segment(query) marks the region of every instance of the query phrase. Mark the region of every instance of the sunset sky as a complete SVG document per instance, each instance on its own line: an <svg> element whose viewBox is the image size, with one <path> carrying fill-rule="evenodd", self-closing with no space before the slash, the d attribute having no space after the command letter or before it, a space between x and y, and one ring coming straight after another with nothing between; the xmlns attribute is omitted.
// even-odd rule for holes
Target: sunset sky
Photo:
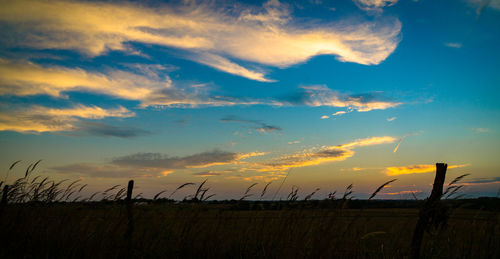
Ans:
<svg viewBox="0 0 500 259"><path fill-rule="evenodd" d="M341 192L352 182L355 198L366 198L381 184L392 179L398 179L383 190L378 198L402 199L425 198L432 186L436 162L448 162L447 182L467 172L461 192L469 197L497 196L500 188L500 0L452 0L448 1L414 0L360 0L246 1L80 1L0 0L0 160L2 181L13 161L22 160L9 174L8 183L23 175L28 164L43 159L35 173L53 179L80 179L88 185L87 193L136 180L137 192L149 197L166 188L169 193L182 183L206 181L215 199L240 198L249 185L257 183L252 192L256 196L270 180L270 193L274 193L288 173L279 197L284 197L296 185L302 197L320 188L314 198L324 198L331 190ZM188 188L173 198L179 199L193 190Z"/></svg>

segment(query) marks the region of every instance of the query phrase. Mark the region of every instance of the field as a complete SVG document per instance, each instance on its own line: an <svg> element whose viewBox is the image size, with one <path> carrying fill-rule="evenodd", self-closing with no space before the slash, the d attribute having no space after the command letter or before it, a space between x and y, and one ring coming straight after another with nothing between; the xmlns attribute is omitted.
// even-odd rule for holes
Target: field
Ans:
<svg viewBox="0 0 500 259"><path fill-rule="evenodd" d="M113 187L85 198L78 196L86 186L78 181L68 182L64 180L58 182L32 175L35 165L28 168L24 176L8 186L4 185L0 207L0 258L228 258L453 258L500 258L500 198L461 199L457 192L462 186L458 184L465 175L457 177L444 187L446 164L438 164L434 185L431 195L426 200L375 200L377 193L394 180L389 181L379 186L367 200L356 200L352 198L352 185L348 186L342 196L336 197L336 191L321 199L311 199L315 192L303 197L298 197L296 189L292 189L285 200L273 201L262 200L269 184L261 192L260 199L248 200L253 184L249 186L239 200L208 200L211 196L206 194L209 190L204 181L196 187L194 183L186 183L181 185L169 195L162 191L150 199L132 195L134 182L130 180L127 188ZM180 201L169 199L173 194L187 186L193 186L197 190Z"/></svg>
<svg viewBox="0 0 500 259"><path fill-rule="evenodd" d="M7 205L1 213L0 234L2 246L0 258L112 258L123 257L146 258L227 258L409 258L412 235L418 218L418 209L422 202L388 201L324 200L323 201L275 202L230 201L224 202L194 202L175 203L168 201L141 201L131 205L124 202L36 203ZM500 228L497 198L483 200L468 200L456 201L447 207L454 208L446 221L436 228L431 228L425 233L422 249L422 258L500 258Z"/></svg>

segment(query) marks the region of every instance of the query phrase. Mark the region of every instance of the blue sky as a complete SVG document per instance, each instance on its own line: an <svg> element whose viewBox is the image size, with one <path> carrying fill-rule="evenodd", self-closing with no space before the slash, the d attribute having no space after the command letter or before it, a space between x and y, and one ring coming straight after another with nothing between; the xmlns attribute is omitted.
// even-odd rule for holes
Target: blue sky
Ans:
<svg viewBox="0 0 500 259"><path fill-rule="evenodd" d="M411 192L424 197L429 190L436 162L448 162L448 179L466 173L464 193L470 196L496 196L500 187L498 155L500 148L499 128L500 38L500 1L430 1L364 0L342 1L227 1L207 2L189 1L149 2L97 1L2 1L0 12L0 161L7 170L12 161L23 160L6 182L21 174L31 161L44 159L38 172L56 179L81 179L96 191L134 178L146 195L187 182L200 182L207 178L218 199L237 197L249 184L273 182L275 187L289 174L284 189L299 186L304 194L320 187L319 196L353 183L358 197L363 198L385 181L397 178L380 198L411 198Z"/></svg>

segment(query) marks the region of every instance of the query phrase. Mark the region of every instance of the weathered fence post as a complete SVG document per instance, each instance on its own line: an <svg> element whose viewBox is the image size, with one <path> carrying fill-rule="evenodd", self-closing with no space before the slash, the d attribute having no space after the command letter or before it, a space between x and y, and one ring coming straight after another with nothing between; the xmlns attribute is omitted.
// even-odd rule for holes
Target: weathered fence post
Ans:
<svg viewBox="0 0 500 259"><path fill-rule="evenodd" d="M131 258L132 256L131 251L132 253L132 235L134 228L133 206L132 195L134 185L134 181L131 179L128 183L126 201L125 199L126 204L127 216L128 223L127 226L127 230L125 234L126 244L126 249L123 250L124 253L126 258Z"/></svg>
<svg viewBox="0 0 500 259"><path fill-rule="evenodd" d="M447 164L443 163L436 163L436 173L432 191L429 197L425 202L419 213L419 218L414 231L412 240L411 249L411 258L416 259L420 258L420 254L422 242L425 231L429 225L430 221L436 214L439 207L438 205L442 195L443 191L443 187L447 168Z"/></svg>
<svg viewBox="0 0 500 259"><path fill-rule="evenodd" d="M131 202L132 198L132 194L134 183L133 179L132 181L131 179L128 183L127 194L126 198L127 204Z"/></svg>
<svg viewBox="0 0 500 259"><path fill-rule="evenodd" d="M132 195L134 183L133 179L128 182L127 194L126 198L127 214L128 221L127 236L130 237L133 231L134 224L133 219L132 202Z"/></svg>

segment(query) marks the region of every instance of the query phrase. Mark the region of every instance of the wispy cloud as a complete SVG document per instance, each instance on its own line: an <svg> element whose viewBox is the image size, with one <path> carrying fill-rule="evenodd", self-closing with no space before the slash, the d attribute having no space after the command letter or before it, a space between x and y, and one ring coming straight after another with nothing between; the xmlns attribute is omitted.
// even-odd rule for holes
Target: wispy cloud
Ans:
<svg viewBox="0 0 500 259"><path fill-rule="evenodd" d="M79 105L69 108L51 108L39 106L32 106L28 108L9 110L5 110L0 113L0 131L14 131L28 133L55 132L64 131L85 131L89 133L95 133L99 135L106 135L105 132L112 134L108 131L114 128L110 126L103 126L103 124L94 124L81 121L81 119L101 119L110 117L125 118L135 116L135 113L121 106L111 109L105 109L95 106L90 106ZM133 134L131 131L129 134Z"/></svg>
<svg viewBox="0 0 500 259"><path fill-rule="evenodd" d="M397 117L390 117L392 118L387 118L387 121L390 122L391 122L397 119Z"/></svg>
<svg viewBox="0 0 500 259"><path fill-rule="evenodd" d="M177 170L204 168L223 165L237 164L246 159L265 154L261 152L237 153L218 150L214 150L185 156L171 156L160 153L139 153L113 158L109 163L103 164L93 164L85 163L75 164L51 168L60 173L71 173L85 175L94 177L115 178L136 176L139 177L157 177L169 175Z"/></svg>
<svg viewBox="0 0 500 259"><path fill-rule="evenodd" d="M91 135L98 136L106 137L111 136L109 137L131 138L151 134L151 132L137 128L133 127L125 126L117 126L111 125L101 122L96 122L82 121L77 123L74 131L87 133Z"/></svg>
<svg viewBox="0 0 500 259"><path fill-rule="evenodd" d="M353 109L359 112L365 112L373 110L382 110L395 107L400 105L403 103L389 100L381 95L381 93L377 92L365 94L349 95L342 95L337 92L332 90L325 86L321 85L317 86L305 86L301 87L301 91L292 94L281 99L283 103L288 104L314 106L316 106L347 107L345 108ZM334 114L336 115L345 114L341 111Z"/></svg>
<svg viewBox="0 0 500 259"><path fill-rule="evenodd" d="M237 116L230 115L220 119L220 121L225 122L234 122L238 123L253 124L258 126L254 128L257 132L266 133L278 131L282 131L282 128L277 126L269 125L260 121L256 120L251 120L235 117Z"/></svg>
<svg viewBox="0 0 500 259"><path fill-rule="evenodd" d="M338 111L334 113L333 112L332 116L338 116L348 113L347 111Z"/></svg>
<svg viewBox="0 0 500 259"><path fill-rule="evenodd" d="M371 12L382 12L382 9L385 7L391 6L397 3L399 1L397 0L353 0L353 1L360 9Z"/></svg>
<svg viewBox="0 0 500 259"><path fill-rule="evenodd" d="M244 105L269 105L276 106L299 105L344 107L362 112L379 109L385 109L398 106L401 102L391 101L377 93L354 95L342 95L324 86L318 86L300 87L301 91L284 98L276 99L269 98L263 99L241 98L237 97L214 95L210 93L212 89L208 85L185 84L181 86L174 84L168 75L161 75L160 71L166 70L163 66L153 65L142 65L134 68L140 73L134 73L117 69L100 72L87 71L80 68L71 68L56 66L43 66L31 62L23 61L0 59L0 95L28 96L39 95L47 95L57 97L64 97L67 92L88 92L106 95L122 99L139 101L143 107L152 106L180 107L221 106ZM267 132L272 128L262 127L262 131ZM344 112L337 112L336 115L342 114Z"/></svg>
<svg viewBox="0 0 500 259"><path fill-rule="evenodd" d="M457 42L448 42L443 44L446 46L452 48L457 48L457 49L462 47L462 44Z"/></svg>
<svg viewBox="0 0 500 259"><path fill-rule="evenodd" d="M466 185L476 185L493 184L500 183L500 177L492 177L488 178L475 178L471 180L461 182L461 184Z"/></svg>
<svg viewBox="0 0 500 259"><path fill-rule="evenodd" d="M128 167L124 167L116 165L110 164L96 164L82 163L73 164L55 167L51 168L54 172L62 174L72 174L79 175L87 177L100 178L119 178L142 177L150 177L157 176L161 175L161 172L152 172L145 170L137 170L136 168Z"/></svg>
<svg viewBox="0 0 500 259"><path fill-rule="evenodd" d="M375 170L377 168L371 168L357 167L354 167L350 168L343 168L339 170L342 171L352 171L356 172L361 171L371 170Z"/></svg>
<svg viewBox="0 0 500 259"><path fill-rule="evenodd" d="M309 166L322 164L324 163L336 161L342 161L353 156L356 153L352 150L357 147L369 146L396 142L396 138L388 136L384 136L382 137L374 137L359 139L345 144L333 146L324 146L320 148L315 148L295 153L296 154L282 156L273 160L261 163L254 163L253 165L255 170L262 171L268 171L281 172L290 168Z"/></svg>
<svg viewBox="0 0 500 259"><path fill-rule="evenodd" d="M217 150L210 151L184 156L170 156L159 153L138 153L114 158L108 164L76 164L52 168L58 173L74 173L98 177L127 177L131 175L141 177L158 177L170 174L179 170L195 170L201 168L211 168L204 171L191 173L197 176L223 176L229 179L234 178L246 180L268 180L283 178L286 170L293 168L318 165L336 161L342 161L354 155L354 148L395 142L396 138L386 136L360 139L344 144L333 146L325 146L297 152L293 154L280 156L276 158L265 158L271 153L265 152L255 152L239 153ZM252 162L251 158L263 156Z"/></svg>
<svg viewBox="0 0 500 259"><path fill-rule="evenodd" d="M231 163L239 158L239 153L227 152L218 150L214 150L182 157L170 157L170 156L158 153L140 153L114 158L111 163L116 165L140 168L157 169L159 168L164 169L175 169L196 168L200 168Z"/></svg>
<svg viewBox="0 0 500 259"><path fill-rule="evenodd" d="M435 172L436 168L436 166L432 164L421 164L419 165L415 165L396 167L388 167L385 169L385 173L389 176L402 175L407 174L411 174L426 173ZM468 164L465 164L461 165L448 165L448 169L460 168L468 166Z"/></svg>
<svg viewBox="0 0 500 259"><path fill-rule="evenodd" d="M324 115L320 117L322 118L320 119L326 119L331 118L329 116L325 115Z"/></svg>
<svg viewBox="0 0 500 259"><path fill-rule="evenodd" d="M158 5L153 8L129 2L124 3L76 1L61 1L21 0L4 2L0 11L0 21L3 25L1 36L16 46L25 46L43 49L65 49L76 50L91 56L101 55L110 50L123 51L132 54L139 53L127 43L133 42L171 47L194 53L202 53L205 57L200 56L197 61L223 71L261 81L268 81L262 73L249 70L229 60L229 58L273 66L284 67L303 62L314 56L322 54L335 55L341 62L353 62L367 65L380 63L388 57L398 45L401 23L396 19L387 19L378 22L370 21L341 21L320 24L315 20L300 19L300 22L293 17L289 6L275 1L268 2L261 8L241 5L231 13L213 4L188 4L177 6Z"/></svg>
<svg viewBox="0 0 500 259"><path fill-rule="evenodd" d="M424 193L420 190L410 190L408 191L391 192L384 193L380 193L380 194L385 195L391 195L391 196L395 195L412 194L417 194Z"/></svg>
<svg viewBox="0 0 500 259"><path fill-rule="evenodd" d="M194 84L182 87L175 85L167 75L159 76L158 71L165 68L151 65L134 67L142 73L134 73L116 69L112 69L102 72L93 72L84 70L80 68L69 68L57 66L42 66L31 62L0 59L0 95L30 96L35 95L46 95L63 98L65 93L73 91L97 93L128 100L135 100L140 101L142 106L151 106L158 105L172 107L224 106L261 104L274 105L274 100L249 100L224 96L218 96L210 95L208 87Z"/></svg>
<svg viewBox="0 0 500 259"><path fill-rule="evenodd" d="M199 177L219 176L224 175L224 173L217 171L201 171L203 172L198 172L191 174Z"/></svg>
<svg viewBox="0 0 500 259"><path fill-rule="evenodd" d="M74 91L80 91L98 93L130 100L145 100L155 92L161 89L172 87L171 80L167 77L162 80L153 80L148 77L120 70L110 70L106 72L91 72L78 68L70 68L55 66L49 66L45 67L31 62L0 59L0 95L7 95L27 96L32 95L47 95L59 97L65 92Z"/></svg>
<svg viewBox="0 0 500 259"><path fill-rule="evenodd" d="M265 78L265 74L263 72L253 71L239 65L221 56L210 53L199 53L191 55L191 59L198 62L209 66L224 72L244 77L250 79L263 82L275 82L275 80Z"/></svg>
<svg viewBox="0 0 500 259"><path fill-rule="evenodd" d="M402 142L406 137L411 136L416 136L424 132L422 131L415 133L405 134L400 138L396 146L393 151L395 153L397 152Z"/></svg>
<svg viewBox="0 0 500 259"><path fill-rule="evenodd" d="M467 0L467 2L468 2L477 8L476 10L476 14L480 17L484 9L489 7L491 9L499 11L500 9L500 0Z"/></svg>
<svg viewBox="0 0 500 259"><path fill-rule="evenodd" d="M473 131L477 133L486 133L491 132L491 130L487 128L472 128Z"/></svg>

